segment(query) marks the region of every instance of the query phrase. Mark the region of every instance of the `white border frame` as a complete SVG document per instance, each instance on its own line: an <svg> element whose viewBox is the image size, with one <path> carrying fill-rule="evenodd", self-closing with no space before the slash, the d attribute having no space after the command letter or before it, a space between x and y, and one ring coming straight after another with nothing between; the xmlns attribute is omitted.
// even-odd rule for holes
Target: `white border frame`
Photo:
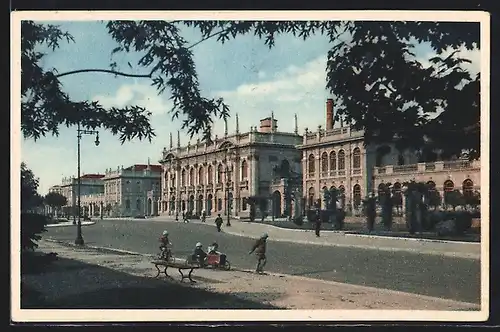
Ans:
<svg viewBox="0 0 500 332"><path fill-rule="evenodd" d="M86 322L157 322L210 321L351 321L483 321L489 318L489 261L490 257L489 230L489 206L483 202L481 209L481 311L377 310L200 310L195 314L190 310L50 310L20 309L20 215L20 187L21 141L22 137L20 127L20 54L21 20L83 21L88 20L177 20L181 18L187 20L240 20L244 19L259 20L315 20L416 21L480 22L481 71L481 197L489 198L489 147L490 69L490 17L488 13L477 11L174 11L18 11L11 14L11 160L11 294L12 320L18 322L59 322L63 323Z"/></svg>

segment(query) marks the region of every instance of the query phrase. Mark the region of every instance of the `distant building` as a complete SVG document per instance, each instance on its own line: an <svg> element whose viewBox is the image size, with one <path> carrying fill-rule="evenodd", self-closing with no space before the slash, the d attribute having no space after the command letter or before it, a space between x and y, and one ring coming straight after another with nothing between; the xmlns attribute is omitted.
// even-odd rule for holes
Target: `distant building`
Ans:
<svg viewBox="0 0 500 332"><path fill-rule="evenodd" d="M224 137L216 137L211 145L198 141L194 144L189 143L181 148L179 134L177 140L177 148L173 146L172 135L170 135L170 149L164 148L161 163L163 167L161 202L160 213L172 215L185 211L200 215L204 209L208 215L222 214L227 215L229 209L231 215L238 218L244 218L249 216L249 199L257 197L271 201L272 187L277 176L273 170L278 166L284 165L299 174L301 174L300 153L295 147L303 139L296 133L278 132L277 127L277 120L272 116L261 120L259 129L252 127L249 132L239 133L238 115L236 115L236 130L234 134L228 135L226 122ZM275 189L275 200L273 209L276 214L283 214L283 187L278 185Z"/></svg>
<svg viewBox="0 0 500 332"><path fill-rule="evenodd" d="M158 208L160 193L160 186L162 170L161 165L153 165L149 164L136 164L126 168L120 167L115 170L110 169L106 170L103 180L105 189L102 200L106 215L115 216L130 216L143 215L150 216L158 214Z"/></svg>
<svg viewBox="0 0 500 332"><path fill-rule="evenodd" d="M86 174L81 177L81 190L80 203L82 210L82 214L87 214L91 216L99 216L103 215L118 217L123 217L141 215L153 215L158 214L158 202L160 195L161 165L141 164L136 164L126 168L119 167L115 170L107 169L104 174ZM69 177L71 178L64 178L60 187L60 193L68 199L68 205L65 211L66 215L73 215L72 211L76 211L77 201L77 178Z"/></svg>

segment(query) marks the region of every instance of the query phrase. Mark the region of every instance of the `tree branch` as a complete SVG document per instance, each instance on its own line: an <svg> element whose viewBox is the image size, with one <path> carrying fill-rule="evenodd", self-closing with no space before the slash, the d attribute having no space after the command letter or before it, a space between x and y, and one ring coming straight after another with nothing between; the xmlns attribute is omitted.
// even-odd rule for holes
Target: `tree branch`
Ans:
<svg viewBox="0 0 500 332"><path fill-rule="evenodd" d="M150 78L152 77L151 73L147 74L132 74L124 73L112 70L102 69L80 69L82 70L77 70L66 72L56 75L54 76L58 78L65 76L79 73L92 72L99 72L112 74L122 76L128 77L145 78Z"/></svg>
<svg viewBox="0 0 500 332"><path fill-rule="evenodd" d="M112 70L102 69L80 69L62 73L54 76L58 78L69 75L81 73L96 72L106 73L111 74L127 77L142 78L152 78L152 72L148 74L130 74L116 71ZM207 40L224 32L229 29L223 29L206 37L187 47L188 50Z"/></svg>
<svg viewBox="0 0 500 332"><path fill-rule="evenodd" d="M190 49L207 40L224 32L228 30L229 29L223 29L215 33L211 34L206 37L205 37L193 44L187 47L186 49Z"/></svg>

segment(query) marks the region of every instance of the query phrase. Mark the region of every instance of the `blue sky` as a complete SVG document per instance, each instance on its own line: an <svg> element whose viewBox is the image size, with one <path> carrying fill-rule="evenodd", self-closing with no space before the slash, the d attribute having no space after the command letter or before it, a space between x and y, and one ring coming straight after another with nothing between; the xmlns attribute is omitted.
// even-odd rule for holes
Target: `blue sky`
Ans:
<svg viewBox="0 0 500 332"><path fill-rule="evenodd" d="M229 121L229 132L234 131L234 114L239 113L240 131L247 131L261 119L274 112L280 131L294 131L293 114L298 113L299 132L303 134L305 127L314 128L325 123L325 102L330 96L325 87L326 54L330 47L326 36L317 35L306 41L288 35L279 37L274 48L270 50L256 37L247 35L222 45L214 40L207 40L193 48L201 88L206 96L222 96L230 106L232 117ZM147 79L116 77L106 74L86 73L61 77L64 90L75 100L98 100L105 106L141 105L153 112L152 123L157 135L152 142L138 140L121 144L117 138L104 131L100 132L101 144L96 148L93 137L84 136L81 147L82 173L101 173L107 168L115 168L120 165L127 166L137 163L146 163L149 157L154 164L159 160L163 147L169 145L169 133L173 132L174 142L181 126L179 120L173 121L168 113L170 107L168 90L160 97ZM53 22L74 36L75 43L62 43L60 49L47 53L42 62L44 69L56 68L60 72L85 68L109 68L111 50L117 45L106 32L105 23L98 21ZM60 183L62 177L76 175L77 154L76 149L76 128L61 127L59 137L48 136L37 141L21 139L22 158L40 179L40 193L45 194L50 186ZM136 54L123 55L119 54L113 57L123 72L145 73L135 65L140 56ZM423 63L432 56L428 45L418 45L416 52ZM192 44L202 38L194 29L185 28L182 35ZM464 56L474 61L470 68L479 69L479 52L465 52ZM213 131L220 136L223 132L223 123L217 122ZM188 143L188 136L181 130L181 145ZM126 62L134 65L131 70Z"/></svg>

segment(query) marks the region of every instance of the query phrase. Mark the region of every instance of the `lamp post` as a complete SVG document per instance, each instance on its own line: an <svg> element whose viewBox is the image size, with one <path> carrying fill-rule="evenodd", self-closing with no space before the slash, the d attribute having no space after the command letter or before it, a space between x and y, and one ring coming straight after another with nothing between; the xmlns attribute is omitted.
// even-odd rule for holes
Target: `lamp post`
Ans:
<svg viewBox="0 0 500 332"><path fill-rule="evenodd" d="M81 214L80 216L81 202L81 187L80 164L80 142L83 135L96 135L95 144L97 147L100 143L99 138L99 132L94 130L88 130L80 129L80 122L78 122L77 133L77 177L78 175L77 182L78 180L77 187L77 200L78 198L77 205L78 212L77 223L77 236L75 240L75 245L83 245L84 241L82 235Z"/></svg>

